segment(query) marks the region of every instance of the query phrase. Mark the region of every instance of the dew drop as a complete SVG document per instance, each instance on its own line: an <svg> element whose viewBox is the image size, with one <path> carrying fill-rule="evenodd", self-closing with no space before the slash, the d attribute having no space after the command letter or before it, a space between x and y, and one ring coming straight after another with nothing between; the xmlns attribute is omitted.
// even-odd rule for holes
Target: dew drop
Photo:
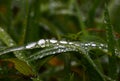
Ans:
<svg viewBox="0 0 120 81"><path fill-rule="evenodd" d="M69 44L75 44L73 42L69 42Z"/></svg>
<svg viewBox="0 0 120 81"><path fill-rule="evenodd" d="M57 40L50 40L50 43L57 43Z"/></svg>
<svg viewBox="0 0 120 81"><path fill-rule="evenodd" d="M87 43L83 45L87 46L90 44Z"/></svg>
<svg viewBox="0 0 120 81"><path fill-rule="evenodd" d="M36 45L36 43L31 43L26 46L27 49L34 48Z"/></svg>
<svg viewBox="0 0 120 81"><path fill-rule="evenodd" d="M97 45L93 43L93 44L90 45L94 47Z"/></svg>
<svg viewBox="0 0 120 81"><path fill-rule="evenodd" d="M99 45L103 47L104 45L105 44L101 44Z"/></svg>
<svg viewBox="0 0 120 81"><path fill-rule="evenodd" d="M67 44L67 42L65 41L60 41L61 44Z"/></svg>
<svg viewBox="0 0 120 81"><path fill-rule="evenodd" d="M38 41L38 45L42 47L45 47L45 42L47 42L43 39L42 39Z"/></svg>

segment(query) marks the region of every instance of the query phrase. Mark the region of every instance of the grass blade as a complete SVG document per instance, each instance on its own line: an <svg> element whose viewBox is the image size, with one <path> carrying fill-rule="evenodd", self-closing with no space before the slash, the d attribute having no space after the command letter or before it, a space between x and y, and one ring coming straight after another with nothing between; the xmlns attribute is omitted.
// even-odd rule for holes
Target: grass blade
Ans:
<svg viewBox="0 0 120 81"><path fill-rule="evenodd" d="M113 56L109 57L109 75L112 79L116 79L117 77L117 63L116 65L117 62L115 54L115 43L116 43L113 32L113 28L110 21L110 18L107 6L107 4L105 4L105 10L104 15L104 19L106 30L107 40L108 48L108 52Z"/></svg>
<svg viewBox="0 0 120 81"><path fill-rule="evenodd" d="M0 27L0 38L8 47L12 47L18 45L16 43L9 35L4 29ZM24 51L15 51L14 53L16 57L22 60L26 60L24 59L26 58L24 53L22 52Z"/></svg>

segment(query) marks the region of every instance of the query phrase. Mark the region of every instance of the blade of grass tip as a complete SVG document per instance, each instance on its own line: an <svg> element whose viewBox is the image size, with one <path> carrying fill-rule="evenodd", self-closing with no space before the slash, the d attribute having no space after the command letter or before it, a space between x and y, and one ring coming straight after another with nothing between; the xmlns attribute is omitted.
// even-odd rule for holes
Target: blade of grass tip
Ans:
<svg viewBox="0 0 120 81"><path fill-rule="evenodd" d="M29 39L26 40L32 40L32 41L36 39L37 41L39 38L39 31L40 33L39 28L39 23L37 22L41 15L40 10L40 1L36 0L34 0L30 6L31 7L34 9L31 9L31 11L29 15L30 15L29 18L30 16L29 21L28 25L30 26L26 27L31 30L26 32L28 32L28 36L27 37L29 36ZM32 23L31 24L31 22L32 22ZM34 30L34 31L33 32L33 30Z"/></svg>
<svg viewBox="0 0 120 81"><path fill-rule="evenodd" d="M116 79L117 77L117 63L116 65L117 61L115 55L115 43L116 43L113 33L113 28L110 21L110 18L107 6L107 4L105 4L105 8L104 17L104 21L106 29L107 40L108 46L108 52L111 53L112 56L109 56L109 75L112 79Z"/></svg>
<svg viewBox="0 0 120 81"><path fill-rule="evenodd" d="M82 20L81 13L79 7L79 3L78 5L77 0L75 0L75 3L74 1L75 4L74 3L75 7L76 11L77 15L76 13L79 23L79 27L80 27L82 31L84 36L87 36L88 34L88 33L85 28L86 27L83 21Z"/></svg>
<svg viewBox="0 0 120 81"><path fill-rule="evenodd" d="M39 23L35 22L39 19L40 15L39 12L40 10L39 9L40 1L39 1L33 0L35 1L30 2L32 3L28 2L29 4L28 5L28 9L27 18L28 16L27 20L27 24L26 27L27 25L26 29L27 27L26 36L26 41L24 42L29 42L38 40L39 38Z"/></svg>
<svg viewBox="0 0 120 81"><path fill-rule="evenodd" d="M4 29L0 27L0 39L9 47L10 47L18 45L16 43L9 35ZM14 53L16 57L20 59L25 61L26 58L24 53L22 52L24 51L15 51Z"/></svg>
<svg viewBox="0 0 120 81"><path fill-rule="evenodd" d="M27 23L29 19L28 17L29 9L28 0L23 0L21 5L22 5L21 11L22 15L24 18L23 25L22 32L21 36L19 40L19 45L23 44L25 41L26 34L27 28Z"/></svg>

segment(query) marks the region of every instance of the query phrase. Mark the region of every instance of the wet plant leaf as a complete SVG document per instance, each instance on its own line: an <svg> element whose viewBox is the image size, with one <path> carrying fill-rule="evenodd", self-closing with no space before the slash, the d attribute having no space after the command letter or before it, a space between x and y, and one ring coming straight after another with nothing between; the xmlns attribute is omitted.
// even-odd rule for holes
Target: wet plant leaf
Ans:
<svg viewBox="0 0 120 81"><path fill-rule="evenodd" d="M109 12L107 6L107 2L105 5L104 19L104 20L106 28L107 41L108 47L108 52L112 54L111 55L113 56L109 57L109 75L112 79L116 79L117 77L117 68L118 70L117 65L117 60L115 54L115 47L116 43L113 32L113 27L110 20Z"/></svg>
<svg viewBox="0 0 120 81"><path fill-rule="evenodd" d="M4 61L9 61L13 63L14 63L15 69L19 71L21 73L27 76L33 76L34 75L34 71L33 73L32 69L27 63L16 58L11 58L9 59L4 59Z"/></svg>
<svg viewBox="0 0 120 81"><path fill-rule="evenodd" d="M47 56L54 55L59 54L57 53L62 53L72 51L78 52L83 55L86 60L87 60L87 64L89 64L91 69L93 68L93 72L95 69L96 74L97 72L98 77L97 79L99 78L100 81L104 81L103 75L101 73L96 66L93 61L90 57L88 53L90 49L95 48L97 48L102 49L106 51L107 46L103 44L96 44L92 42L88 43L84 43L72 42L63 41L51 40L45 39L47 40L42 39L37 42L35 42L28 44L27 45L15 48L10 49L9 48L7 52L1 52L1 54L13 51L20 50L31 49L38 48L42 48L49 47L51 48L47 48L42 51L39 51L41 52L35 54L34 56L34 54L31 56L29 57L34 60L35 59L39 59L37 58L41 59ZM96 80L96 79L97 78L93 79Z"/></svg>
<svg viewBox="0 0 120 81"><path fill-rule="evenodd" d="M17 44L16 43L9 35L4 29L0 27L0 39L9 47L16 46ZM25 55L23 51L15 51L14 53L16 57L22 60L25 60Z"/></svg>

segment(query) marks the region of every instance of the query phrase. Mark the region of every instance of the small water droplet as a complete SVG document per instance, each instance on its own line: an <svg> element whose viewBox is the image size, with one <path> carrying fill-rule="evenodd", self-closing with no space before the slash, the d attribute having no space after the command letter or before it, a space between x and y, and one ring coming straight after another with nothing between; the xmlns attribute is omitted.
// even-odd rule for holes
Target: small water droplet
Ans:
<svg viewBox="0 0 120 81"><path fill-rule="evenodd" d="M61 44L67 44L67 42L65 41L60 41Z"/></svg>
<svg viewBox="0 0 120 81"><path fill-rule="evenodd" d="M73 42L69 42L69 44L75 44Z"/></svg>
<svg viewBox="0 0 120 81"><path fill-rule="evenodd" d="M94 47L97 45L93 43L93 44L90 45Z"/></svg>
<svg viewBox="0 0 120 81"><path fill-rule="evenodd" d="M83 45L87 46L90 44L87 43Z"/></svg>
<svg viewBox="0 0 120 81"><path fill-rule="evenodd" d="M34 43L31 43L27 45L26 46L27 49L34 48L36 45L35 41Z"/></svg>
<svg viewBox="0 0 120 81"><path fill-rule="evenodd" d="M50 43L57 43L57 40L50 40Z"/></svg>
<svg viewBox="0 0 120 81"><path fill-rule="evenodd" d="M103 47L104 45L105 44L101 44L99 45Z"/></svg>

